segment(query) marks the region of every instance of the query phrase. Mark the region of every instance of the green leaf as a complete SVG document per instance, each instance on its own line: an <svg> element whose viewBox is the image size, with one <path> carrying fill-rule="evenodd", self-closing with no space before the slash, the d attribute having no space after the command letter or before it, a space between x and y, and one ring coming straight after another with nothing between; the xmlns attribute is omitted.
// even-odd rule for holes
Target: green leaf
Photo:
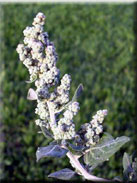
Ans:
<svg viewBox="0 0 137 183"><path fill-rule="evenodd" d="M48 145L50 146L43 147L39 147L37 151L36 152L36 157L38 162L41 158L46 157L55 157L60 158L64 156L65 156L65 154L69 151L63 148L58 145Z"/></svg>
<svg viewBox="0 0 137 183"><path fill-rule="evenodd" d="M89 151L84 155L84 162L88 165L92 166L96 166L105 161L106 161L120 149L124 144L130 140L129 138L125 136L119 137L115 139L114 139L110 136L107 135L107 138L106 136L100 140L102 141L100 142L93 147L91 147Z"/></svg>
<svg viewBox="0 0 137 183"><path fill-rule="evenodd" d="M125 151L123 158L123 168L125 172L129 167L131 167L132 159L131 158L133 157L129 156Z"/></svg>
<svg viewBox="0 0 137 183"><path fill-rule="evenodd" d="M54 140L48 144L52 145L57 145L58 144L57 140Z"/></svg>
<svg viewBox="0 0 137 183"><path fill-rule="evenodd" d="M62 145L61 142L61 140L57 139L59 140L53 140L51 143L50 141L50 145Z"/></svg>
<svg viewBox="0 0 137 183"><path fill-rule="evenodd" d="M37 76L38 75L34 75L33 78L33 80L31 81L32 80L26 81L25 82L29 84L29 83L33 83L35 80L36 82Z"/></svg>
<svg viewBox="0 0 137 183"><path fill-rule="evenodd" d="M75 172L67 168L60 170L56 172L52 173L49 175L47 176L50 177L55 178L63 180L69 180L74 176Z"/></svg>
<svg viewBox="0 0 137 183"><path fill-rule="evenodd" d="M69 143L69 145L73 150L78 151L82 151L84 148L84 146L80 145L82 146L77 146L73 144Z"/></svg>
<svg viewBox="0 0 137 183"><path fill-rule="evenodd" d="M83 85L81 83L77 88L74 95L72 99L72 102L76 101L77 99L81 94L83 90Z"/></svg>
<svg viewBox="0 0 137 183"><path fill-rule="evenodd" d="M134 161L135 155L136 154L134 154L130 156L126 153L124 153L123 160L123 167L124 169L123 174L123 178L125 182L137 182L137 162Z"/></svg>
<svg viewBox="0 0 137 183"><path fill-rule="evenodd" d="M104 132L102 137L98 143L98 146L100 144L104 144L109 141L114 140L114 139L111 134L110 134L106 132Z"/></svg>
<svg viewBox="0 0 137 183"><path fill-rule="evenodd" d="M41 126L41 128L43 135L47 138L53 138L53 135L49 132L47 128L43 126Z"/></svg>

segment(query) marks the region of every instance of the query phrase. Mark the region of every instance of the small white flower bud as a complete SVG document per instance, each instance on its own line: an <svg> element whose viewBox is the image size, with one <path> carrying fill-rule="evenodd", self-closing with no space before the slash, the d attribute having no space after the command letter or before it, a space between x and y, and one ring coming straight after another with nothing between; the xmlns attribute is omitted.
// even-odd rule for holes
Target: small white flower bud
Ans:
<svg viewBox="0 0 137 183"><path fill-rule="evenodd" d="M72 120L73 118L73 113L71 111L67 110L66 110L63 115L64 115L65 118L68 119Z"/></svg>
<svg viewBox="0 0 137 183"><path fill-rule="evenodd" d="M20 54L22 54L24 49L24 44L18 44L17 49L16 47L16 51Z"/></svg>

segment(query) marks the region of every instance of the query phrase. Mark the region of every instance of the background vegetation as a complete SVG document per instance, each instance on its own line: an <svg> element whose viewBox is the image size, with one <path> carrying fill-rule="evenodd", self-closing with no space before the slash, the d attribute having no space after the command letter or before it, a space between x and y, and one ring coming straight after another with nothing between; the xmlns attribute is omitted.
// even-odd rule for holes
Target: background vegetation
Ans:
<svg viewBox="0 0 137 183"><path fill-rule="evenodd" d="M71 97L79 83L83 83L84 87L84 91L79 101L81 108L79 113L75 120L77 127L86 122L90 121L92 115L99 109L108 109L109 113L104 122L105 130L115 137L125 135L131 137L131 142L126 145L108 161L94 171L96 175L109 178L122 174L122 158L124 150L131 154L135 147L135 94L134 90L135 86L134 59L133 55L134 49L134 34L133 30L134 16L134 5L93 4L43 4L5 4L1 6L4 14L3 21L3 38L1 46L2 50L1 59L1 66L2 70L0 74L1 82L3 108L1 113L3 126L4 137L4 147L3 158L4 172L3 176L4 180L46 180L51 181L46 176L52 172L70 166L66 157L61 160L47 158L43 159L37 164L35 154L38 146L45 146L49 141L45 139L42 135L37 133L38 129L33 122L37 118L34 114L35 102L31 102L26 99L28 89L34 85L24 83L29 77L27 70L19 60L16 50L17 44L23 40L23 31L26 26L30 25L34 17L39 11L45 13L47 20L45 27L45 31L49 33L50 38L55 44L59 59L58 66L61 70L61 74L68 73L72 75L72 80ZM80 180L79 176L76 180Z"/></svg>

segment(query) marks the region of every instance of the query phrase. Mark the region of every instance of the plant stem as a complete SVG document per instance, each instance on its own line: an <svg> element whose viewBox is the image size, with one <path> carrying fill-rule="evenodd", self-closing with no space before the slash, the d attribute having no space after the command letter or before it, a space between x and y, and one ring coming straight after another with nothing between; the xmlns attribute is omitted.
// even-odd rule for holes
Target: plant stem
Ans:
<svg viewBox="0 0 137 183"><path fill-rule="evenodd" d="M80 163L78 159L69 151L67 154L68 157L72 163L74 167L78 170L79 170L79 171L85 179L97 182L111 182L113 181L109 180L97 177L88 173L86 169L84 169L82 165Z"/></svg>
<svg viewBox="0 0 137 183"><path fill-rule="evenodd" d="M56 124L56 120L55 116L54 111L52 108L50 103L52 102L47 101L47 103L49 110L50 118L51 126L52 124L55 125Z"/></svg>
<svg viewBox="0 0 137 183"><path fill-rule="evenodd" d="M78 159L78 158L69 151L68 152L67 154L66 154L70 160L70 161L73 165L75 169L76 167L76 171L77 169L85 179L98 182L103 182L101 181L106 182L112 182L112 181L105 179L97 177L88 173L86 169L84 169L82 165L80 163ZM55 116L54 111L51 106L49 100L47 103L49 110L50 116L50 120L51 124L56 124L56 120ZM68 150L69 149L65 146L61 146L64 148Z"/></svg>

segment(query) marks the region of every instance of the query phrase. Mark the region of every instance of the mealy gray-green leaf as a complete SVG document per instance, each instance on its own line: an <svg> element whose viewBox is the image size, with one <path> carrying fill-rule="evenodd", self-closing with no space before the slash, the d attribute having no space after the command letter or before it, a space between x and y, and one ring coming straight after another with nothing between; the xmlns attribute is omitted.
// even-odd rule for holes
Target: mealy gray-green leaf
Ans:
<svg viewBox="0 0 137 183"><path fill-rule="evenodd" d="M38 162L41 158L46 157L55 157L60 158L64 156L65 156L68 151L69 150L65 150L67 149L61 147L58 145L48 145L50 146L42 147L38 147L38 150L36 152L36 157Z"/></svg>
<svg viewBox="0 0 137 183"><path fill-rule="evenodd" d="M53 145L57 145L58 143L58 141L56 140L54 140L48 144Z"/></svg>
<svg viewBox="0 0 137 183"><path fill-rule="evenodd" d="M32 82L36 81L37 77L37 74L32 81L30 80L24 82L29 83L34 83Z"/></svg>
<svg viewBox="0 0 137 183"><path fill-rule="evenodd" d="M105 135L105 140L102 138L101 142L100 142L93 147L90 148L89 152L87 152L84 156L84 162L88 165L92 166L96 166L105 161L106 161L120 149L124 144L130 140L128 137L124 136L116 138L117 139L110 138L107 140L106 141L106 137Z"/></svg>
<svg viewBox="0 0 137 183"><path fill-rule="evenodd" d="M106 132L104 132L102 137L98 143L97 145L102 144L104 144L109 141L114 140L113 136L110 134Z"/></svg>
<svg viewBox="0 0 137 183"><path fill-rule="evenodd" d="M83 90L83 85L81 83L77 88L72 99L72 102L76 101L77 99L81 94Z"/></svg>
<svg viewBox="0 0 137 183"><path fill-rule="evenodd" d="M131 165L132 161L131 157L132 158L133 157L129 156L125 151L123 158L123 168L125 172Z"/></svg>
<svg viewBox="0 0 137 183"><path fill-rule="evenodd" d="M81 151L85 148L81 145L82 146L77 146L73 144L69 143L69 145L73 150L77 151Z"/></svg>
<svg viewBox="0 0 137 183"><path fill-rule="evenodd" d="M41 126L41 128L43 135L47 138L53 138L53 135L49 132L47 128L43 126Z"/></svg>
<svg viewBox="0 0 137 183"><path fill-rule="evenodd" d="M52 173L47 177L50 177L55 178L63 180L69 180L74 176L75 172L67 168L60 170L56 172Z"/></svg>

